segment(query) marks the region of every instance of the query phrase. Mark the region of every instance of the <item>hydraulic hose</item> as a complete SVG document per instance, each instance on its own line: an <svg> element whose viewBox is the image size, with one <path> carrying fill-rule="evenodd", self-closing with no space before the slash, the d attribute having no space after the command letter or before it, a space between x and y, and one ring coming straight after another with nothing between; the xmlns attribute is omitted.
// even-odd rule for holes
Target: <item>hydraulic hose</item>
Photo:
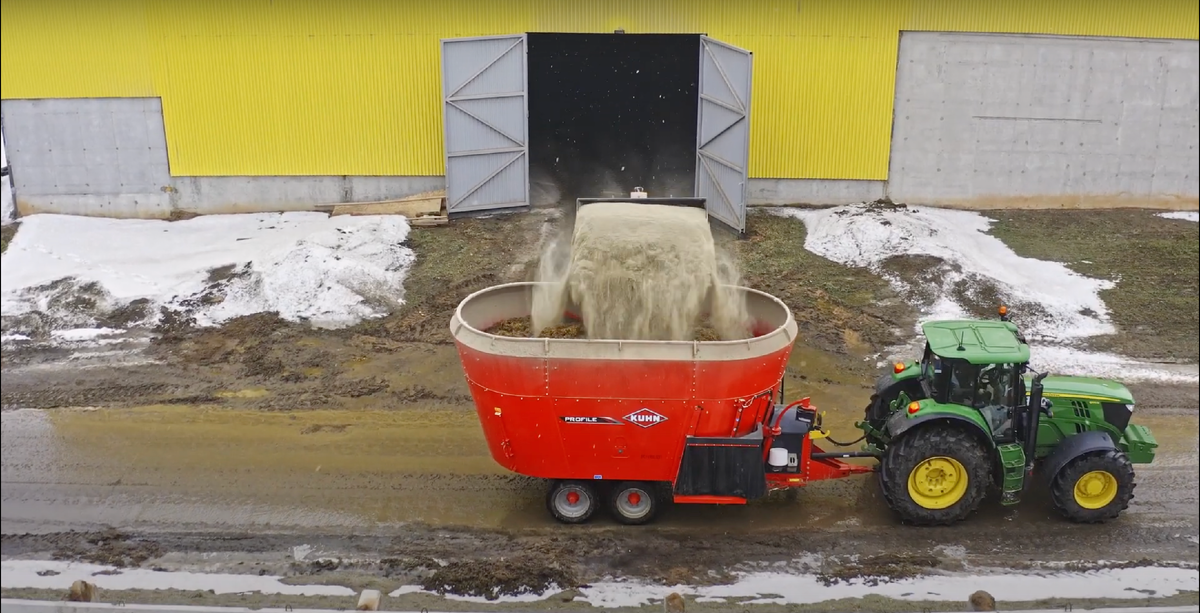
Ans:
<svg viewBox="0 0 1200 613"><path fill-rule="evenodd" d="M865 432L863 435L853 441L847 443L843 443L838 441L827 435L824 440L827 440L834 445L840 447L846 447L854 445L861 442L866 438Z"/></svg>

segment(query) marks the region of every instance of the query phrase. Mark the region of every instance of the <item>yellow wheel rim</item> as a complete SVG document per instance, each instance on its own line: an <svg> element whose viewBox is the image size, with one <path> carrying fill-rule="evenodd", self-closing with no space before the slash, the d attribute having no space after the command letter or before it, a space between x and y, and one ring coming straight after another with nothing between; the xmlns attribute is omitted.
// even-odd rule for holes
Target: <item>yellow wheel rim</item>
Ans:
<svg viewBox="0 0 1200 613"><path fill-rule="evenodd" d="M907 486L908 492L913 501L920 506L927 509L945 509L959 502L966 493L969 479L965 468L959 461L948 457L937 456L929 458L918 464L910 473Z"/></svg>
<svg viewBox="0 0 1200 613"><path fill-rule="evenodd" d="M1117 479L1110 473L1106 471L1093 471L1085 474L1077 480L1074 489L1074 497L1077 504L1085 509L1093 510L1105 507L1115 499L1118 489Z"/></svg>

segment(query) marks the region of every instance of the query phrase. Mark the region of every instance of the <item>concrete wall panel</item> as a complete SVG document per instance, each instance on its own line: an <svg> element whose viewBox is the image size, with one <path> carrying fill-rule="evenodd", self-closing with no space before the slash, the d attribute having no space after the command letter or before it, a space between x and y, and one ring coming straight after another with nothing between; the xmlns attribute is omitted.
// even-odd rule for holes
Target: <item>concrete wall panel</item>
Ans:
<svg viewBox="0 0 1200 613"><path fill-rule="evenodd" d="M1200 189L1198 149L1200 145L1200 62L1197 41L1178 41L923 32L905 32L901 36L888 193L897 202L982 207L1012 205L1076 206L1134 204L1195 205Z"/></svg>
<svg viewBox="0 0 1200 613"><path fill-rule="evenodd" d="M875 201L884 197L886 192L886 183L882 181L767 179L750 179L748 185L747 203L752 206L761 205L789 205L793 204L816 205L841 205Z"/></svg>
<svg viewBox="0 0 1200 613"><path fill-rule="evenodd" d="M19 211L54 210L58 212L123 216L144 216L169 211L169 198L164 190L171 182L160 101L156 98L95 98L87 99L4 100L0 105L13 174L16 203Z"/></svg>
<svg viewBox="0 0 1200 613"><path fill-rule="evenodd" d="M206 214L313 210L315 205L345 202L366 202L394 199L446 187L443 176L416 177L320 176L316 177L175 177L172 184L171 205L175 210Z"/></svg>

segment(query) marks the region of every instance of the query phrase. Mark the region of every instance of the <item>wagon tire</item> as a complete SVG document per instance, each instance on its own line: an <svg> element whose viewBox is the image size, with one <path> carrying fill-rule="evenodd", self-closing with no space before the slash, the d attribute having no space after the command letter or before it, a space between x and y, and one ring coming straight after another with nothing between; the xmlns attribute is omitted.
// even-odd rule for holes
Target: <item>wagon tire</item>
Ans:
<svg viewBox="0 0 1200 613"><path fill-rule="evenodd" d="M598 498L596 490L590 482L575 480L560 480L551 483L546 499L548 511L560 522L570 524L580 524L589 520L595 512L598 505Z"/></svg>
<svg viewBox="0 0 1200 613"><path fill-rule="evenodd" d="M620 523L627 525L641 525L652 521L659 511L661 498L660 488L657 484L649 482L626 481L615 484L610 490L609 507L613 517Z"/></svg>

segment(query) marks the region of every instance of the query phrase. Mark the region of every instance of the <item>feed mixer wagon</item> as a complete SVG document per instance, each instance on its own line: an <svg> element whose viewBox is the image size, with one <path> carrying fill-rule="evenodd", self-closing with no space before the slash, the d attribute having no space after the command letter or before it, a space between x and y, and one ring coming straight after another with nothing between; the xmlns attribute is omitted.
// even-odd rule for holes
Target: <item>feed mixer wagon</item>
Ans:
<svg viewBox="0 0 1200 613"><path fill-rule="evenodd" d="M806 400L783 405L783 374L798 331L791 310L777 298L749 288L734 288L743 293L755 327L752 338L734 341L634 341L506 337L485 332L499 322L531 315L534 283L513 283L486 288L465 298L454 313L450 326L492 457L511 472L549 480L546 505L555 518L566 523L584 523L603 505L619 523L638 524L650 521L665 503L743 504L775 490L871 471L838 459L855 453L825 453L812 443L820 431L820 415Z"/></svg>

